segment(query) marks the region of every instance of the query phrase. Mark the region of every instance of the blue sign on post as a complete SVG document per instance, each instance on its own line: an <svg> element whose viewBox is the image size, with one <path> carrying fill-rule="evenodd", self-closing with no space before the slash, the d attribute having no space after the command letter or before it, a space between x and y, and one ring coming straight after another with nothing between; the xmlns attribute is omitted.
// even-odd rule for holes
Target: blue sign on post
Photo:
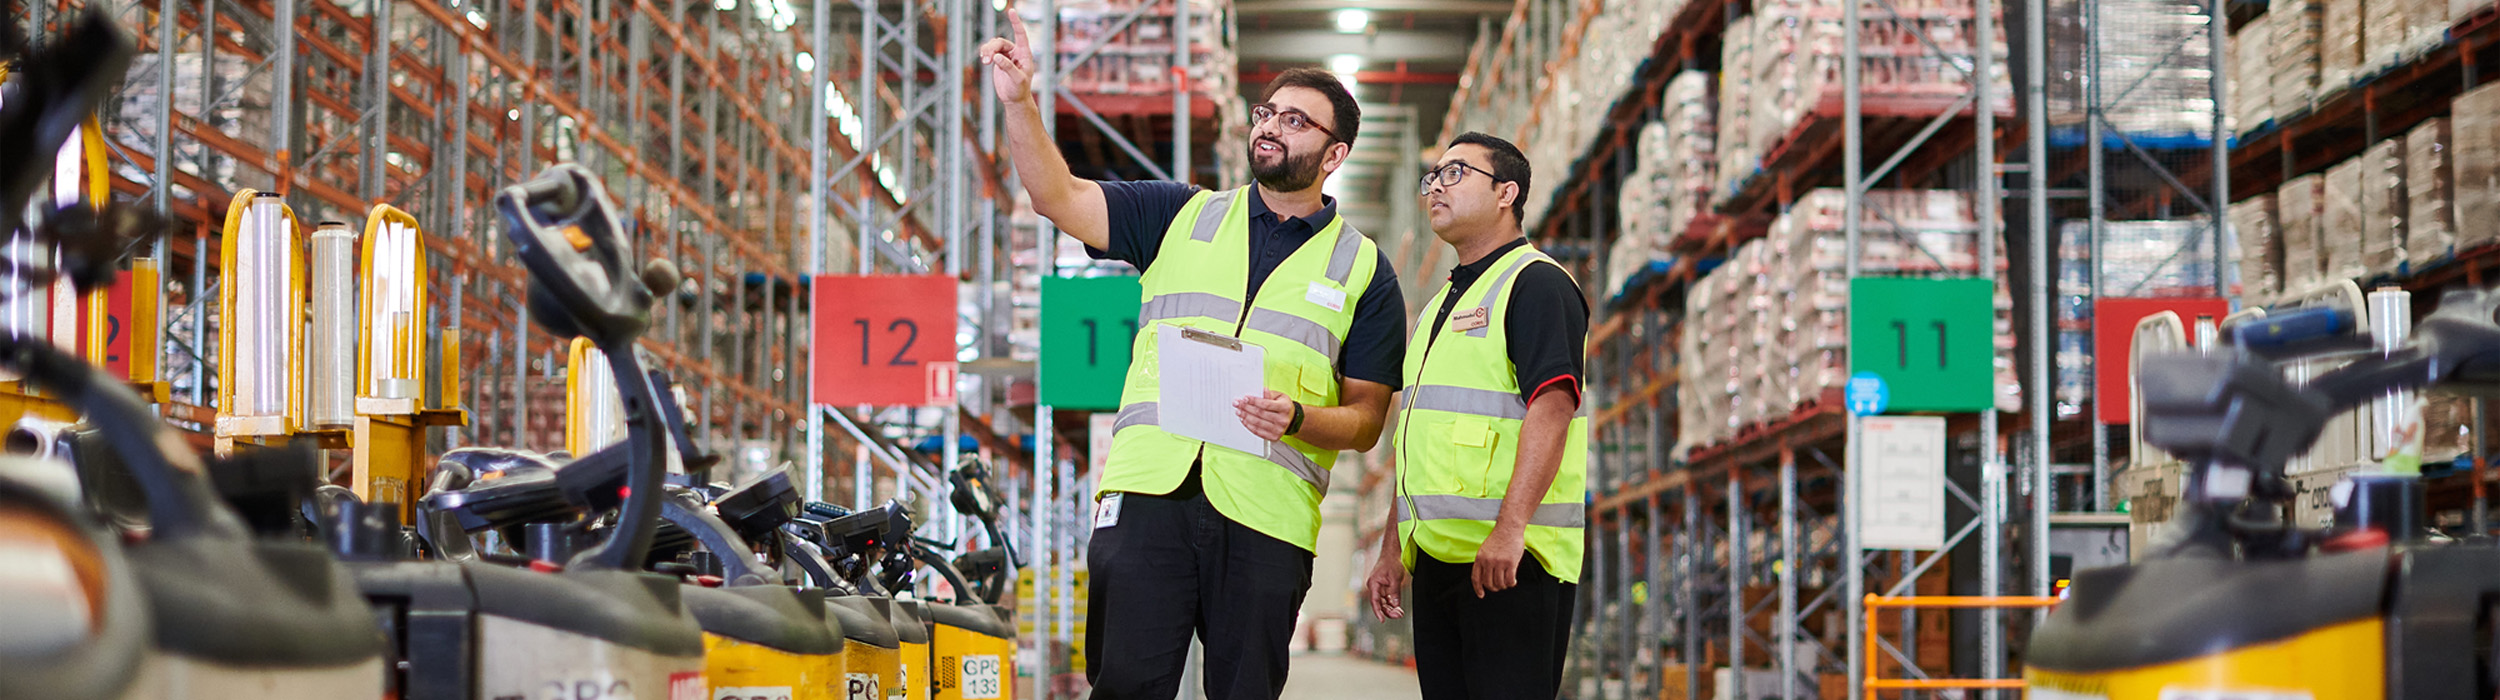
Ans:
<svg viewBox="0 0 2500 700"><path fill-rule="evenodd" d="M1845 394L1846 407L1854 415L1876 415L1885 412L1889 398L1889 392L1883 378L1871 372L1856 372L1848 381Z"/></svg>

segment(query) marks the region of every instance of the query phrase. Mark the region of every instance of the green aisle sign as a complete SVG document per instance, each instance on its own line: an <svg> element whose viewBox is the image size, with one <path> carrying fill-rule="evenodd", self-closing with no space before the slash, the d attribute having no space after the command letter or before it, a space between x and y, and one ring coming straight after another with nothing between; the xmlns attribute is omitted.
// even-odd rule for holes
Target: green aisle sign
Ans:
<svg viewBox="0 0 2500 700"><path fill-rule="evenodd" d="M1992 281L1984 279L1859 278L1851 281L1849 309L1849 363L1852 374L1868 373L1880 378L1889 392L1887 411L1898 412L1937 411L1974 412L1993 408L1994 318Z"/></svg>
<svg viewBox="0 0 2500 700"><path fill-rule="evenodd" d="M1052 407L1085 410L1117 410L1130 360L1143 293L1137 276L1077 278L1055 277L1043 279L1038 377L1039 401Z"/></svg>

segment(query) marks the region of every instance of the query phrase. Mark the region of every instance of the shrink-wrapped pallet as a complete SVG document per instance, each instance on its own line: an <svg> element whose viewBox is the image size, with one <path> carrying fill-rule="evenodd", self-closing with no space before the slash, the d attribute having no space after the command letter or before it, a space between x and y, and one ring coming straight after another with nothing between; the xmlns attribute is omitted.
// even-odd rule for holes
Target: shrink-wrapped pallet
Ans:
<svg viewBox="0 0 2500 700"><path fill-rule="evenodd" d="M2406 240L2405 218L2407 211L2404 153L2402 139L2387 139L2372 145L2357 159L2361 165L2359 174L2361 221L2361 240L2360 277L2396 274L2404 261Z"/></svg>
<svg viewBox="0 0 2500 700"><path fill-rule="evenodd" d="M2281 275L2283 251L2276 223L2276 197L2272 194L2265 194L2231 205L2229 219L2240 247L2239 267L2241 271L2242 301L2248 304L2270 304L2282 291Z"/></svg>
<svg viewBox="0 0 2500 700"><path fill-rule="evenodd" d="M2322 240L2325 223L2325 174L2309 174L2289 180L2276 192L2278 231L2283 251L2282 280L2284 295L2298 295L2323 280Z"/></svg>
<svg viewBox="0 0 2500 700"><path fill-rule="evenodd" d="M2455 249L2461 252L2500 240L2500 83L2465 91L2453 100L2451 123L2453 188L2455 219L2458 224Z"/></svg>
<svg viewBox="0 0 2500 700"><path fill-rule="evenodd" d="M2404 136L2406 173L2407 213L2405 224L2405 259L2410 269L2419 269L2450 254L2455 242L2456 222L2454 218L2449 118L2433 118L2416 127Z"/></svg>

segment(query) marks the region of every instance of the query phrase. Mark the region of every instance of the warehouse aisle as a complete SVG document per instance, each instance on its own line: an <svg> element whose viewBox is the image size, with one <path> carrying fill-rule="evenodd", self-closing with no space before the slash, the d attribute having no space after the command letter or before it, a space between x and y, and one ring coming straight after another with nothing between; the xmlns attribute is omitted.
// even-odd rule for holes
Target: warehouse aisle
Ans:
<svg viewBox="0 0 2500 700"><path fill-rule="evenodd" d="M1356 656L1312 653L1294 657L1287 685L1282 696L1283 700L1305 700L1370 699L1390 700L1419 697L1417 678L1413 670L1400 665L1385 664Z"/></svg>

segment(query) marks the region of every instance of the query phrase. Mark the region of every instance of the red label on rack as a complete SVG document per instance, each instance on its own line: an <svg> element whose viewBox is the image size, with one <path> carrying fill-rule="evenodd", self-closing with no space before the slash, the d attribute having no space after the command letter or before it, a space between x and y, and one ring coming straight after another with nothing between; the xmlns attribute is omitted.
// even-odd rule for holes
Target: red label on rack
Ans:
<svg viewBox="0 0 2500 700"><path fill-rule="evenodd" d="M2218 323L2230 313L2229 301L2217 298L2180 297L2176 298L2101 298L2093 305L2094 392L2095 416L2103 424L2123 424L2131 421L2132 379L2129 358L2136 326L2143 319L2165 311L2177 313L2188 331L2190 343L2194 344L2194 331L2200 319Z"/></svg>
<svg viewBox="0 0 2500 700"><path fill-rule="evenodd" d="M924 405L952 403L958 290L956 279L932 274L928 276L819 276L812 279L813 346L811 350L813 402L828 405Z"/></svg>

